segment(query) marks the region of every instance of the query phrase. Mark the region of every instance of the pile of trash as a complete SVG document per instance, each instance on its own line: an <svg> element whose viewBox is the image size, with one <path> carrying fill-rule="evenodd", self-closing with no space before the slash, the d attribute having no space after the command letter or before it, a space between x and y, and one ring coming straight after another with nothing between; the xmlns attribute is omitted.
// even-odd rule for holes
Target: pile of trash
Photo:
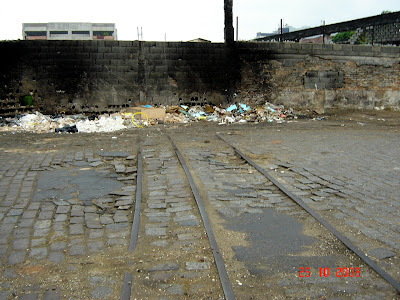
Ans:
<svg viewBox="0 0 400 300"><path fill-rule="evenodd" d="M121 130L127 128L124 124L125 120L123 115L119 114L94 116L86 116L82 114L67 116L52 116L44 115L38 112L34 114L28 114L11 118L0 118L0 131L24 131L41 133L50 132L60 132L72 133L83 132L87 133L98 132L111 132Z"/></svg>
<svg viewBox="0 0 400 300"><path fill-rule="evenodd" d="M189 107L184 105L166 107L166 113L165 123L187 123L196 120L210 121L217 122L221 125L224 124L231 124L233 123L242 124L250 122L254 123L265 122L271 123L272 122L283 123L287 119L296 117L294 114L292 109L285 110L284 105L277 106L267 102L265 105L252 108L246 104L238 103L237 104L233 104L225 108L218 106L209 106L211 105Z"/></svg>
<svg viewBox="0 0 400 300"><path fill-rule="evenodd" d="M213 106L207 105L190 107L185 105L164 107L166 116L161 119L151 119L151 116L144 118L135 118L136 113L128 113L123 111L119 113L87 116L83 114L72 115L68 116L62 115L52 116L44 115L38 112L31 114L22 115L11 118L0 118L0 131L25 131L42 133L45 132L61 132L72 133L81 132L85 133L102 132L111 132L129 128L141 128L157 124L185 123L202 121L209 122L217 122L219 125L237 123L236 124L267 122L273 122L282 123L286 120L296 118L292 109L286 109L282 106L279 106L268 103L253 108L245 104L237 103L224 108L220 106ZM151 105L144 106L151 111Z"/></svg>

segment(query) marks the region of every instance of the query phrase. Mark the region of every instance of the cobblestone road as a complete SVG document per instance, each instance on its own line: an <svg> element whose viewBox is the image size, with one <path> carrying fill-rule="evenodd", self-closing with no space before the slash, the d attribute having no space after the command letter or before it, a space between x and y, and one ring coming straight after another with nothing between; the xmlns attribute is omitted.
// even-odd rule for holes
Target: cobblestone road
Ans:
<svg viewBox="0 0 400 300"><path fill-rule="evenodd" d="M395 290L348 250L324 228L283 194L263 176L234 154L233 149L215 137L216 131L249 155L295 193L365 252L396 280L400 280L400 128L397 114L390 122L379 120L380 116L359 115L330 121L303 120L295 123L234 126L217 126L206 123L189 126L159 127L106 134L59 135L55 134L2 133L0 137L0 256L0 299L119 299L124 273L132 272L132 299L222 299L223 294L204 227L186 178L166 134L170 135L182 152L195 178L212 224L237 299L400 299ZM143 201L138 244L134 252L127 253L135 201L138 142L140 135L143 158ZM360 276L336 277L336 268L360 268ZM299 268L308 268L311 273L310 277L299 277ZM329 268L329 276L320 276L320 268Z"/></svg>

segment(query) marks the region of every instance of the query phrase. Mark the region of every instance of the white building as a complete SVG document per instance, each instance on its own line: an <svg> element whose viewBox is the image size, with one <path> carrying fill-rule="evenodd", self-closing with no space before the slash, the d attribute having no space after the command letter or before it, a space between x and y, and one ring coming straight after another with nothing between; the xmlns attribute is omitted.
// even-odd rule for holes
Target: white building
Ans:
<svg viewBox="0 0 400 300"><path fill-rule="evenodd" d="M51 23L23 23L22 34L24 40L94 40L98 39L113 40L117 40L117 30L114 23L61 23L53 22Z"/></svg>

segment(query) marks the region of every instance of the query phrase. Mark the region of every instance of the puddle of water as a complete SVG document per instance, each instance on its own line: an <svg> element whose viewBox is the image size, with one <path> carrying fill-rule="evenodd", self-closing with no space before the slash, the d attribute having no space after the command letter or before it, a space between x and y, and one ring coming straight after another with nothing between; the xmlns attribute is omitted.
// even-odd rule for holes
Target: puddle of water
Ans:
<svg viewBox="0 0 400 300"><path fill-rule="evenodd" d="M263 213L258 213L252 214L246 213L242 214L238 217L228 219L227 226L229 230L239 231L246 233L249 246L247 247L242 246L232 247L238 260L244 262L252 275L269 275L280 272L289 272L298 271L299 267L334 267L335 258L326 256L307 256L299 255L317 240L302 233L303 225L294 218L278 212L272 209L265 209Z"/></svg>
<svg viewBox="0 0 400 300"><path fill-rule="evenodd" d="M104 197L108 197L111 191L121 189L124 185L116 180L115 178L110 178L111 174L108 172L99 172L90 168L83 164L79 164L68 168L64 168L52 171L46 171L40 172L36 185L36 187L33 198L33 201L42 201L48 199L67 200L72 198L76 198L82 201L86 205L91 205L91 200L94 199Z"/></svg>

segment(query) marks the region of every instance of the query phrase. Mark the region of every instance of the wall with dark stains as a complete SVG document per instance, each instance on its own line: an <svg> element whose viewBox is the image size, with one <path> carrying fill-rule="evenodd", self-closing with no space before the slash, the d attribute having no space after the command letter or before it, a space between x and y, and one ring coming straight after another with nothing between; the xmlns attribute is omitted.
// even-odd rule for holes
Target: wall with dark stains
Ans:
<svg viewBox="0 0 400 300"><path fill-rule="evenodd" d="M238 43L236 47L240 61L240 69L241 79L237 85L238 95L242 102L261 103L266 101L295 108L317 108L321 109L332 108L372 109L376 107L394 109L398 110L400 106L400 47L380 46L307 44L293 43Z"/></svg>
<svg viewBox="0 0 400 300"><path fill-rule="evenodd" d="M238 100L253 103L268 101L295 107L313 106L322 107L338 106L343 107L370 108L383 105L393 107L399 107L400 47L302 44L296 43L235 43L234 48L228 48L223 44L213 43L164 42L113 41L0 41L0 52L2 60L0 67L0 112L19 113L22 97L31 93L35 109L45 113L65 112L70 113L80 112L95 113L119 111L138 102L167 105L212 103L217 104Z"/></svg>

